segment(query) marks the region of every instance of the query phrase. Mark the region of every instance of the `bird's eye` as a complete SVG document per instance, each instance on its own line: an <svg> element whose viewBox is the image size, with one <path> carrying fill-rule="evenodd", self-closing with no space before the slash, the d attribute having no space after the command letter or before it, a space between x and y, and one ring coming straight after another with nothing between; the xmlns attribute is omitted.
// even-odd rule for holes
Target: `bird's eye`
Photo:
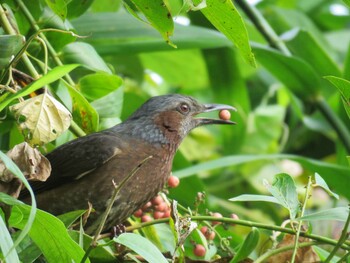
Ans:
<svg viewBox="0 0 350 263"><path fill-rule="evenodd" d="M181 104L180 104L179 109L182 113L186 113L185 114L189 112L190 108L188 104L184 103L183 103Z"/></svg>

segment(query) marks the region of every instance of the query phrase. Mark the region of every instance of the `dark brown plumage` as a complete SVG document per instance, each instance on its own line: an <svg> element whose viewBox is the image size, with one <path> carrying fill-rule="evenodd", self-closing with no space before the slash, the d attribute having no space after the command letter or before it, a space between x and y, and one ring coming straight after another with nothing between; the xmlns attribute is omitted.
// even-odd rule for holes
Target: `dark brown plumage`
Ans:
<svg viewBox="0 0 350 263"><path fill-rule="evenodd" d="M114 188L112 180L118 185L140 162L149 156L152 156L124 186L117 197L106 224L106 229L123 222L137 209L143 205L162 190L171 172L173 158L182 140L192 129L202 125L213 124L235 124L228 120L201 118L194 118L198 113L224 109L235 110L231 106L215 104L200 104L191 97L176 94L154 97L149 100L124 122L109 129L73 140L57 148L46 156L52 165L52 174L46 182L36 182L32 184L35 192L39 208L55 214L59 214L78 209L86 209L89 201L96 211L89 220L87 232L91 233L97 227L98 219L105 210Z"/></svg>

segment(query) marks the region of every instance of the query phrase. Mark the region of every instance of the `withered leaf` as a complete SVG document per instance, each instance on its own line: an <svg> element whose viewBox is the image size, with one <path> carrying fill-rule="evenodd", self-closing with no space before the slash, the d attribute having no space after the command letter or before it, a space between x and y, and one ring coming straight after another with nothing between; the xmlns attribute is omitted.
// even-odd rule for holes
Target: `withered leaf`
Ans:
<svg viewBox="0 0 350 263"><path fill-rule="evenodd" d="M7 153L7 156L11 158L13 162L17 165L24 175L28 180L34 180L45 181L49 176L51 172L51 167L50 163L46 157L42 155L38 149L31 147L28 143L24 142L17 145ZM9 171L0 159L0 191L17 198L18 197L22 187L22 182Z"/></svg>

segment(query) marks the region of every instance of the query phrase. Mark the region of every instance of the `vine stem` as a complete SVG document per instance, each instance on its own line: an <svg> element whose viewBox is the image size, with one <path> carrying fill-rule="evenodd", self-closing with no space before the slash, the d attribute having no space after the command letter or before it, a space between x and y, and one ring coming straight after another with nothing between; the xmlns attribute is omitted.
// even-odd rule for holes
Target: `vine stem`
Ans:
<svg viewBox="0 0 350 263"><path fill-rule="evenodd" d="M37 31L40 31L40 29L35 20L26 6L23 2L22 0L15 0L16 2L19 6L25 16L31 25L32 28ZM50 43L47 39L45 35L43 33L39 33L40 38L42 38L45 42L47 46L49 52L56 64L60 66L64 64L62 62L59 58L57 53ZM73 86L75 86L75 84L69 74L65 74L67 75L65 76L68 82Z"/></svg>
<svg viewBox="0 0 350 263"><path fill-rule="evenodd" d="M297 233L296 231L294 246L291 262L292 263L296 262L295 261L296 256L298 248L300 247L298 243L299 243L299 238L302 226L302 220L300 220L298 224ZM304 214L306 207L307 202L310 196L311 187L312 183L311 176L308 177L308 183L305 192L305 198L303 204L302 209L300 213L300 217L302 217Z"/></svg>
<svg viewBox="0 0 350 263"><path fill-rule="evenodd" d="M296 233L294 229L271 225L238 219L234 219L225 217L219 218L211 216L190 216L191 220L196 221L218 221L224 223L230 224L234 224L249 227L255 227L263 229L277 231L285 233L295 235ZM332 239L314 234L310 234L301 230L300 235L301 236L314 240L318 242L335 246L339 241ZM146 222L130 226L125 229L129 232L148 226L155 224L166 223L170 221L167 217L163 219L158 219L150 222ZM346 250L350 250L350 242L346 241L340 247ZM100 238L105 238L110 236L110 234L106 235L101 235Z"/></svg>
<svg viewBox="0 0 350 263"><path fill-rule="evenodd" d="M115 185L113 181L113 183L115 188L114 189L112 196L108 205L103 215L102 216L100 223L97 229L93 239L90 245L86 251L83 258L82 257L81 263L84 263L87 259L89 255L93 248L97 247L97 241L99 238L107 219L110 212L113 206L118 194L123 186L125 185L125 183L129 181L146 162L152 158L154 157L150 156L149 156L143 160L135 167L133 169L120 183L121 184Z"/></svg>

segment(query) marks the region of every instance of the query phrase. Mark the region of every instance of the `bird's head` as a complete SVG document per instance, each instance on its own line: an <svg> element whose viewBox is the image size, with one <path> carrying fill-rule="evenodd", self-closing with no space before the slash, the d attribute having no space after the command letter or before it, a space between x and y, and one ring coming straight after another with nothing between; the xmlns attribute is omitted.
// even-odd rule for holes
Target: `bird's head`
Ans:
<svg viewBox="0 0 350 263"><path fill-rule="evenodd" d="M138 123L139 128L144 132L140 131L146 140L148 135L151 139L157 140L158 139L160 143L174 142L178 145L187 134L193 129L199 126L214 124L236 124L229 120L207 118L203 117L197 117L198 114L219 110L230 110L237 111L234 107L228 105L216 104L202 104L191 97L175 94L167 95L153 97L143 104L127 121L129 123Z"/></svg>

